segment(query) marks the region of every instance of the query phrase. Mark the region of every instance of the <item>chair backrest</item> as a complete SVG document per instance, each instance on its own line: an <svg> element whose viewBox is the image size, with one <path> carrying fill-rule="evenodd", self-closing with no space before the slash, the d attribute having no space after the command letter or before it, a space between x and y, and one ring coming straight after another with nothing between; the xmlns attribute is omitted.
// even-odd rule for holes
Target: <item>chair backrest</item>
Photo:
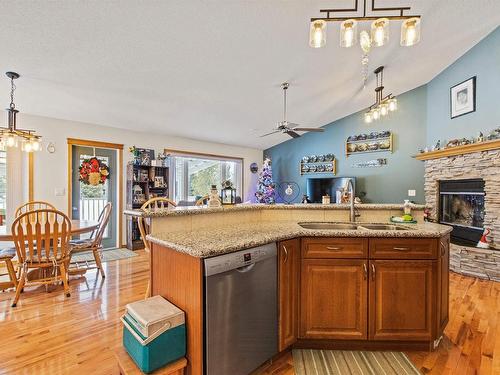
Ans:
<svg viewBox="0 0 500 375"><path fill-rule="evenodd" d="M101 246L104 232L109 222L112 210L112 203L108 202L100 213L98 220L98 228L91 232L91 237L93 240L92 246Z"/></svg>
<svg viewBox="0 0 500 375"><path fill-rule="evenodd" d="M175 207L178 205L174 201L168 198L162 197L155 197L157 198L152 198L145 202L141 207L142 210L151 210L153 211L158 210L165 209L169 207L169 205Z"/></svg>
<svg viewBox="0 0 500 375"><path fill-rule="evenodd" d="M53 209L41 209L27 212L26 212L17 217L12 225L12 234L20 264L28 260L30 264L43 263L49 263L55 260L65 259L69 253L69 241L71 237L71 221L63 212Z"/></svg>
<svg viewBox="0 0 500 375"><path fill-rule="evenodd" d="M207 204L209 199L209 195L206 195L200 198L196 201L195 206L199 206Z"/></svg>
<svg viewBox="0 0 500 375"><path fill-rule="evenodd" d="M147 200L141 207L141 210L148 210L155 211L168 208L169 205L176 207L177 205L175 202L167 198L161 197L158 197ZM138 218L138 225L141 236L145 247L147 251L151 251L150 250L149 244L145 237L150 233L150 219L142 216Z"/></svg>
<svg viewBox="0 0 500 375"><path fill-rule="evenodd" d="M17 208L15 212L15 218L19 217L21 214L32 211L42 209L51 209L55 210L57 208L51 204L47 202L43 201L31 201L26 203L25 203Z"/></svg>

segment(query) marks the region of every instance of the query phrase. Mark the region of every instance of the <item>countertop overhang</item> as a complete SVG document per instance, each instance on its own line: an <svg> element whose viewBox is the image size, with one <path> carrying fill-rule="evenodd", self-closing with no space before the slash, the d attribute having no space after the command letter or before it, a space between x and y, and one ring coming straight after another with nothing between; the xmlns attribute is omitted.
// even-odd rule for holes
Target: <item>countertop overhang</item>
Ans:
<svg viewBox="0 0 500 375"><path fill-rule="evenodd" d="M204 206L196 206L178 207L166 209L148 210L143 210L137 209L124 211L125 215L148 217L159 217L180 216L219 213L244 211L267 210L350 210L349 204L331 204L327 205L319 204L276 204L272 205L260 204L237 204L239 205L226 206L215 208L211 208ZM359 204L355 204L355 209L360 210L403 210L403 204L396 203L392 204L363 203ZM414 204L411 210L423 210L428 207L426 205Z"/></svg>
<svg viewBox="0 0 500 375"><path fill-rule="evenodd" d="M273 242L302 237L358 237L399 238L440 238L453 230L450 226L432 223L412 224L406 224L407 230L392 231L388 230L369 230L365 229L345 230L320 230L304 229L296 222L278 222L276 223L269 223L247 224L233 227L229 226L209 228L202 228L195 231L178 231L162 233L153 233L147 236L148 240L155 244L165 247L199 258L207 258L250 248Z"/></svg>

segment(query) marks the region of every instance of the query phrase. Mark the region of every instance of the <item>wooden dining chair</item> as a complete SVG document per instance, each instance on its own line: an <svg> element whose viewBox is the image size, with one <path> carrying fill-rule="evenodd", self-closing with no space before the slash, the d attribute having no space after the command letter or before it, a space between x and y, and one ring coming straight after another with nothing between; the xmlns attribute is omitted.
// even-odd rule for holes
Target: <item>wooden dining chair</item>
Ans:
<svg viewBox="0 0 500 375"><path fill-rule="evenodd" d="M32 211L42 209L51 209L55 210L57 208L51 204L47 202L43 201L30 201L28 202L23 204L16 209L14 217L16 218L20 216L21 214Z"/></svg>
<svg viewBox="0 0 500 375"><path fill-rule="evenodd" d="M53 209L41 209L25 212L15 219L11 229L18 259L21 266L21 274L16 289L16 293L11 307L16 306L23 288L28 284L52 284L62 281L66 297L70 296L68 281L68 275L66 267L69 255L69 243L71 236L71 221L63 212ZM28 281L28 273L30 273L30 277Z"/></svg>
<svg viewBox="0 0 500 375"><path fill-rule="evenodd" d="M177 205L175 202L167 198L161 197L157 197L151 199L147 201L141 206L141 210L146 211L157 211L163 209L167 209L171 206L176 207ZM146 237L150 232L150 218L141 217L138 218L138 225L141 237L144 244L145 250L148 254L149 260L149 268L151 264L151 251L149 243L146 239ZM150 295L151 281L149 277L145 298L148 298Z"/></svg>
<svg viewBox="0 0 500 375"><path fill-rule="evenodd" d="M20 275L21 268L19 262L15 262L16 250L14 246L0 249L0 262L4 262L5 266L7 270L7 274L0 274L0 276L8 275L10 282L8 283L0 283L0 290L3 290L12 287L16 288L18 279ZM20 216L21 214L38 209L46 208L55 209L55 207L48 202L40 201L30 201L20 206L16 209L14 217L16 218ZM14 268L14 262L17 265Z"/></svg>
<svg viewBox="0 0 500 375"><path fill-rule="evenodd" d="M97 269L97 276L101 273L102 278L105 278L105 275L102 264L102 242L105 230L110 220L112 209L112 205L110 201L105 206L99 215L97 228L91 232L90 238L84 239L70 240L69 268L74 264L75 268L69 270L71 271L74 269L80 271L93 269ZM95 263L95 266L85 260L83 268L80 266L80 262L71 263L71 257L75 254L88 251L92 251Z"/></svg>
<svg viewBox="0 0 500 375"><path fill-rule="evenodd" d="M210 195L206 195L200 198L196 201L195 206L200 206L208 204L209 196Z"/></svg>

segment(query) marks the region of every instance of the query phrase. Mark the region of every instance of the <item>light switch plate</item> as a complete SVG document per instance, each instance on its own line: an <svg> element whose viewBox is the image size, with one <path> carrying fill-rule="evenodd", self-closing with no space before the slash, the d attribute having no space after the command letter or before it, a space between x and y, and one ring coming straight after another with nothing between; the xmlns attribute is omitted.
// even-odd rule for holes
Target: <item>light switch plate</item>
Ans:
<svg viewBox="0 0 500 375"><path fill-rule="evenodd" d="M408 196L413 197L417 196L416 195L416 190L415 190L411 189L413 190L408 190Z"/></svg>
<svg viewBox="0 0 500 375"><path fill-rule="evenodd" d="M55 196L64 196L65 194L65 188L56 188L55 191Z"/></svg>

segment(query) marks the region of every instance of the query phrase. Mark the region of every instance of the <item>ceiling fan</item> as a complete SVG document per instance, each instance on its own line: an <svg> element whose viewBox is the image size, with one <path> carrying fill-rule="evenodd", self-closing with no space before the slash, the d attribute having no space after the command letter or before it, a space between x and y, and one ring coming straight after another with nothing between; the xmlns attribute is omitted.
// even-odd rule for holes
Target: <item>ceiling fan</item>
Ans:
<svg viewBox="0 0 500 375"><path fill-rule="evenodd" d="M284 102L284 110L283 121L279 121L275 130L269 133L265 134L260 137L268 136L280 132L284 134L287 134L293 138L297 138L301 135L297 133L297 131L306 132L310 131L315 132L322 132L325 130L322 128L310 128L302 127L298 124L287 121L287 104L286 100L287 96L287 90L289 87L289 82L285 82L280 85L283 90Z"/></svg>

